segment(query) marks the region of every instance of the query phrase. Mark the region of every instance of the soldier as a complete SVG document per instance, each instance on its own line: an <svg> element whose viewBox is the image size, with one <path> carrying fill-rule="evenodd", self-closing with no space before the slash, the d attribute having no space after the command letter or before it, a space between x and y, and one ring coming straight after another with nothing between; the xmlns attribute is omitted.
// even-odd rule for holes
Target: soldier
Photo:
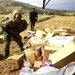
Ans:
<svg viewBox="0 0 75 75"><path fill-rule="evenodd" d="M7 58L9 55L9 47L11 40L12 37L14 40L15 42L16 40L16 42L19 46L22 52L24 50L23 45L22 39L20 35L19 36L20 32L24 31L27 27L28 24L27 24L26 20L22 19L22 15L20 13L16 13L14 16L14 19L12 20L10 20L2 22L2 25L1 26L4 32L4 51L5 49L4 53L4 57Z"/></svg>
<svg viewBox="0 0 75 75"><path fill-rule="evenodd" d="M35 8L32 8L32 9L29 14L29 18L31 23L31 30L33 31L35 26L35 22L36 22L38 18L38 14L36 10L35 12Z"/></svg>

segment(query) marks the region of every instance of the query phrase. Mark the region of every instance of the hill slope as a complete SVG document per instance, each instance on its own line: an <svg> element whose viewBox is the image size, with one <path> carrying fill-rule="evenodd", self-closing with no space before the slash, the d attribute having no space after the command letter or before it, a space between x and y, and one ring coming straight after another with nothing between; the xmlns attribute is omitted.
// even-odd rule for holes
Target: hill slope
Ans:
<svg viewBox="0 0 75 75"><path fill-rule="evenodd" d="M33 6L29 4L16 1L12 0L0 0L0 14L7 14L12 13L14 10L18 9L18 10L22 12L20 13L28 13L33 7L36 8L36 9L40 15L41 14L46 13L52 15L73 15L75 12L68 11L64 10L56 10L48 9L44 9L34 6Z"/></svg>
<svg viewBox="0 0 75 75"><path fill-rule="evenodd" d="M33 9L33 7L36 8L39 13L43 13L48 11L50 10L43 9L35 6L29 5L29 4L16 1L12 0L0 0L0 14L7 14L12 12L16 9L20 10L22 13L26 13L30 11L32 7ZM12 8L13 8L13 9L12 10Z"/></svg>

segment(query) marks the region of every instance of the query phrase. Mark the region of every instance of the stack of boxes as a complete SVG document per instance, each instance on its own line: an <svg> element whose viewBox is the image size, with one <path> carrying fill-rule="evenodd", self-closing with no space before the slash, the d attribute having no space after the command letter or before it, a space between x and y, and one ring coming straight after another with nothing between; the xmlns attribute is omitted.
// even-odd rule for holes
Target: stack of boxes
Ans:
<svg viewBox="0 0 75 75"><path fill-rule="evenodd" d="M69 29L67 28L63 29L63 28L59 30L54 30L51 32L50 33L51 29L50 31L47 27L44 31L38 30L36 31L35 36L39 38L35 39L34 39L30 41L30 39L28 40L30 45L30 47L26 49L25 49L24 53L27 59L28 58L29 58L31 63L35 66L33 66L34 70L36 70L40 68L40 66L39 62L48 62L52 63L54 67L60 68L66 65L71 62L75 61L75 57L74 59L75 53L75 47L74 40L74 36L72 36L68 34L65 34L68 33L68 32L70 28L70 32L71 31L70 27ZM19 55L21 56L16 57L18 56L14 57L15 56L7 58L6 63L7 67L11 67L11 65L12 63L12 66L15 66L15 68L19 68L21 65L20 61L21 62L22 62L23 56L24 55ZM41 61L37 59L41 56L43 57L42 61ZM61 36L60 37L61 33L66 33L64 34L66 35ZM63 38L69 38L64 40L63 39ZM58 40L55 40L56 38ZM54 40L52 40L53 38ZM59 36L56 36L57 35Z"/></svg>

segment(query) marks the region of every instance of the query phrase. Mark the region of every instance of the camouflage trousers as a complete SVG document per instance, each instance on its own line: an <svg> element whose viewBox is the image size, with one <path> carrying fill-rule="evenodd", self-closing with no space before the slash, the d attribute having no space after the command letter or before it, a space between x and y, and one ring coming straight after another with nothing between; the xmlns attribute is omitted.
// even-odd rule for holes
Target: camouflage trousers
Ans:
<svg viewBox="0 0 75 75"><path fill-rule="evenodd" d="M6 59L9 55L10 50L9 52L10 48L9 49L10 46L11 38L15 39L14 40L19 46L22 51L24 50L23 47L22 39L20 35L11 35L13 36L6 34L8 35L4 35L4 50L3 54Z"/></svg>

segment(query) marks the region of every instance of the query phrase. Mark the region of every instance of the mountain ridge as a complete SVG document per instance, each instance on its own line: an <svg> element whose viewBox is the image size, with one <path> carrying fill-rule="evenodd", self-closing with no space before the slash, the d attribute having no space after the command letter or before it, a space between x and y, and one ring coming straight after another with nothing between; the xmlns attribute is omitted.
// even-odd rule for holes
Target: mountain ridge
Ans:
<svg viewBox="0 0 75 75"><path fill-rule="evenodd" d="M34 8L35 8L39 14L44 14L45 13L51 15L63 15L61 16L67 15L73 15L74 14L75 16L75 12L71 11L73 12L65 10L59 10L47 9L43 9L39 7L31 5L30 4L17 1L11 0L0 0L0 14L9 14L13 12L13 11L17 9L18 10L22 13L25 14L25 13L29 13L33 7ZM70 14L70 13L71 13L72 14Z"/></svg>
<svg viewBox="0 0 75 75"><path fill-rule="evenodd" d="M26 13L30 11L32 8L36 8L39 13L43 13L48 11L50 10L39 8L41 7L34 6L27 3L20 2L12 0L0 0L0 14L7 14L12 12L16 9L20 10L22 13ZM12 8L13 8L13 9L12 10Z"/></svg>

